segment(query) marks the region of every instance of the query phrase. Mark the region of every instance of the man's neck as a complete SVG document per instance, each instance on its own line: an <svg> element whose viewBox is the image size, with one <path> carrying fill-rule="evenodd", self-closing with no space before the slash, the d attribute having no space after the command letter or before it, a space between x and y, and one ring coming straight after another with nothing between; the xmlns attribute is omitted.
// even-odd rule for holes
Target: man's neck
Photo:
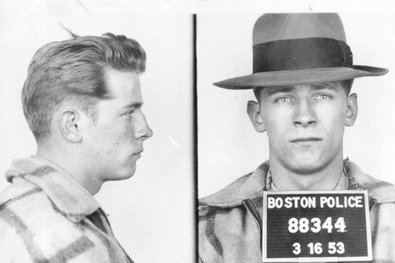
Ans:
<svg viewBox="0 0 395 263"><path fill-rule="evenodd" d="M39 145L37 149L37 155L45 159L72 177L83 187L92 195L95 195L100 189L102 185L102 182L95 180L96 176L90 176L89 171L85 171L83 164L83 158L79 158L78 153L73 154L71 155L66 153L70 151L62 151L58 148L55 152L52 147L47 147L43 145Z"/></svg>
<svg viewBox="0 0 395 263"><path fill-rule="evenodd" d="M301 190L331 190L336 189L338 185L343 174L343 164L342 160L341 160L329 165L320 170L315 171L310 173L298 173L286 168L278 163L269 161L270 165L270 171L272 178L272 182L277 189L286 191Z"/></svg>

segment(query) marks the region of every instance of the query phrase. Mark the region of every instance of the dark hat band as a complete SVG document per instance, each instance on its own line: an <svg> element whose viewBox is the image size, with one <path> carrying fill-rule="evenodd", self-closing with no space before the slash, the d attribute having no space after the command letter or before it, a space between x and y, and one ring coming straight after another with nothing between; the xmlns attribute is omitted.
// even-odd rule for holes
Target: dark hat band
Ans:
<svg viewBox="0 0 395 263"><path fill-rule="evenodd" d="M281 40L258 44L253 47L253 73L273 71L295 70L333 67L352 67L353 65L351 48L344 42L335 39L325 38L306 38L300 39Z"/></svg>

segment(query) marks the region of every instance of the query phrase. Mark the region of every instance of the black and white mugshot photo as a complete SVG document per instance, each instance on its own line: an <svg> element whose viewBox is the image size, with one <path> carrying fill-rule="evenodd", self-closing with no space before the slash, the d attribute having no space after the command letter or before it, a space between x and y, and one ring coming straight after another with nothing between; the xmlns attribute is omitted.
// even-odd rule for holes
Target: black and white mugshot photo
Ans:
<svg viewBox="0 0 395 263"><path fill-rule="evenodd" d="M362 3L352 0L347 5L340 0L324 3L313 0L242 1L152 0L73 0L0 0L0 263L125 263L140 262L243 263L276 262L395 262L395 175L393 167L395 152L395 6L386 0L381 3Z"/></svg>
<svg viewBox="0 0 395 263"><path fill-rule="evenodd" d="M1 125L0 182L0 262L192 262L194 258L194 240L192 144L192 29L192 14L165 15L134 12L112 14L110 10L83 8L77 4L51 4L44 2L15 4L10 1L1 5L0 115L5 125Z"/></svg>
<svg viewBox="0 0 395 263"><path fill-rule="evenodd" d="M245 14L199 15L197 21L198 68L199 180L199 261L204 262L316 262L364 260L378 262L395 262L395 225L393 219L395 212L395 195L393 166L395 121L393 116L395 95L393 71L395 54L392 49L395 43L393 14L388 13L263 13L257 14Z"/></svg>

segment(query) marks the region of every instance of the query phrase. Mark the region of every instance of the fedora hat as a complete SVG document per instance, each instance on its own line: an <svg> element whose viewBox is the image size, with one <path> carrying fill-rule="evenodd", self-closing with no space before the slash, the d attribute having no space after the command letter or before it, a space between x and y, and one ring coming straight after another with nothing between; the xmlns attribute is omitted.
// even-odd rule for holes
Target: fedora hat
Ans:
<svg viewBox="0 0 395 263"><path fill-rule="evenodd" d="M227 79L213 84L217 86L228 89L248 89L256 87L293 85L337 81L352 79L367 76L378 76L386 74L388 70L384 68L357 65L353 65L353 56L350 48L346 43L346 38L342 22L338 14L334 13L296 13L292 14L265 14L256 21L253 31L253 74Z"/></svg>

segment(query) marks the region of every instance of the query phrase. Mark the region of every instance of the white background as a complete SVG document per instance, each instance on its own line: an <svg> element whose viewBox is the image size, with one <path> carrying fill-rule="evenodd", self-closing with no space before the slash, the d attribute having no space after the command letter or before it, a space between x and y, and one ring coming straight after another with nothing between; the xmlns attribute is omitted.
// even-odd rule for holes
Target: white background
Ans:
<svg viewBox="0 0 395 263"><path fill-rule="evenodd" d="M120 10L121 14L107 11L106 6L86 10L75 2L68 4L57 1L18 1L8 2L0 1L0 175L8 168L12 159L26 157L35 153L35 142L23 116L20 95L28 65L35 51L45 43L71 38L57 23L61 23L78 35L100 35L106 32L123 34L140 42L147 53L147 71L141 76L144 105L143 110L154 133L153 137L145 142L145 150L142 157L138 162L136 174L130 180L106 183L96 197L109 216L115 235L125 249L136 262L193 262L194 255L193 208L192 126L192 16L187 14L138 13L136 9ZM2 177L0 183L0 191L8 184Z"/></svg>
<svg viewBox="0 0 395 263"><path fill-rule="evenodd" d="M239 177L252 171L268 158L268 146L266 134L256 133L246 113L247 100L253 100L254 96L252 90L242 91L221 89L212 85L213 82L252 73L252 29L256 19L265 11L257 13L202 14L198 16L198 115L199 131L199 196L202 197L218 191ZM376 7L384 12L369 12L368 6L360 12L354 12L364 6L348 5L349 12L339 12L345 28L348 43L354 53L354 65L368 65L388 68L390 73L381 77L360 78L355 80L352 91L358 93L359 113L355 126L346 129L344 155L361 167L363 171L377 178L395 183L395 172L393 166L395 155L395 29L395 13L388 12L389 8L377 4ZM315 11L327 11L327 9L314 9L314 5L305 4L295 9L288 5L287 11L310 12L311 8ZM285 11L279 8L272 8L276 12ZM305 1L305 3L312 3L315 1Z"/></svg>

